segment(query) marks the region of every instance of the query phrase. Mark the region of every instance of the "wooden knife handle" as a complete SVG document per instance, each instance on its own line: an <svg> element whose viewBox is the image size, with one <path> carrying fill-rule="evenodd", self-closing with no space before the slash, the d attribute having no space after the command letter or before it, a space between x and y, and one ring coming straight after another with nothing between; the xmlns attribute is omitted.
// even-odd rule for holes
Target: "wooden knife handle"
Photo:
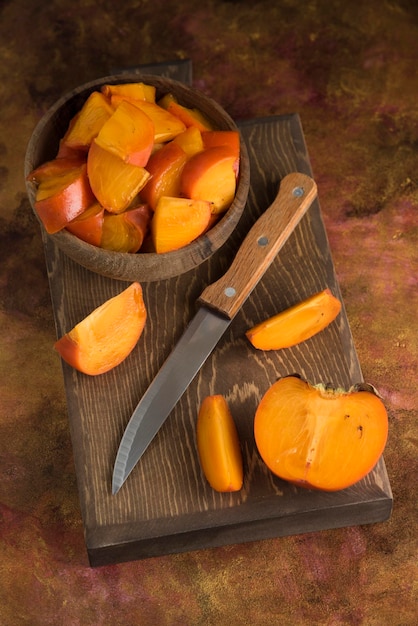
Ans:
<svg viewBox="0 0 418 626"><path fill-rule="evenodd" d="M217 311L229 318L233 318L272 262L318 194L316 184L312 178L301 173L290 173L282 179L277 196L270 206L260 217L247 234L230 267L220 279L205 288L199 299L199 303Z"/></svg>

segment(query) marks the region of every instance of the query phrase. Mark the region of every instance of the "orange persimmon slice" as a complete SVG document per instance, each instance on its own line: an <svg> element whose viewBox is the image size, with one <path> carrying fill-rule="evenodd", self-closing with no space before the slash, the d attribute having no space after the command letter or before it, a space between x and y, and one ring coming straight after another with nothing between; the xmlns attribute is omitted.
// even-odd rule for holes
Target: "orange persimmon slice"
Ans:
<svg viewBox="0 0 418 626"><path fill-rule="evenodd" d="M198 453L203 472L208 482L214 490L221 492L229 492L241 490L243 482L243 461L237 428L225 398L221 395L214 395L205 397L201 405L197 419L196 430Z"/></svg>
<svg viewBox="0 0 418 626"><path fill-rule="evenodd" d="M155 103L147 101L136 101L134 104L145 114L152 120L154 127L154 144L164 143L171 140L186 129L184 122L167 110Z"/></svg>
<svg viewBox="0 0 418 626"><path fill-rule="evenodd" d="M211 211L210 204L205 201L166 196L162 196L159 200L154 213L151 223L151 232L154 248L157 253L164 253L179 249L189 244L204 232L207 228L209 224L211 216Z"/></svg>
<svg viewBox="0 0 418 626"><path fill-rule="evenodd" d="M54 344L54 348L69 365L83 373L94 376L107 372L121 363L131 352L136 345L141 335L145 325L147 314L143 298L142 288L139 283L134 282L122 292L105 302L94 310Z"/></svg>
<svg viewBox="0 0 418 626"><path fill-rule="evenodd" d="M194 126L203 131L213 130L212 124L210 122L207 118L199 109L185 106L180 104L177 99L173 94L166 94L159 102L158 104L174 115L184 123L186 127Z"/></svg>
<svg viewBox="0 0 418 626"><path fill-rule="evenodd" d="M95 196L101 205L108 211L112 213L119 213L125 210L131 203L139 192L149 179L150 175L145 168L127 163L107 150L98 145L94 139L88 153L87 168L90 184Z"/></svg>
<svg viewBox="0 0 418 626"><path fill-rule="evenodd" d="M183 168L180 179L180 196L211 202L212 213L223 213L228 209L235 197L239 160L233 151L228 146L214 146L196 154L189 159Z"/></svg>
<svg viewBox="0 0 418 626"><path fill-rule="evenodd" d="M93 204L76 218L67 224L66 229L80 239L92 245L99 246L102 238L103 223L104 215L104 209L98 202L94 202Z"/></svg>
<svg viewBox="0 0 418 626"><path fill-rule="evenodd" d="M100 244L101 248L118 252L136 253L141 247L149 228L152 212L150 208L146 205L140 205L134 208L129 209L119 214L105 214L103 222L102 236Z"/></svg>
<svg viewBox="0 0 418 626"><path fill-rule="evenodd" d="M130 83L110 84L104 85L101 89L102 93L110 100L114 97L119 104L121 99L126 99L130 101L143 100L154 102L156 90L155 86L146 84L142 82Z"/></svg>
<svg viewBox="0 0 418 626"><path fill-rule="evenodd" d="M326 288L297 304L260 323L247 331L246 336L252 345L258 349L265 350L277 350L294 346L312 337L327 327L339 314L342 306L340 300L333 295L330 289Z"/></svg>
<svg viewBox="0 0 418 626"><path fill-rule="evenodd" d="M152 151L154 140L154 124L150 117L144 113L142 109L128 101L123 100L114 111L112 115L103 125L95 140L96 144L103 148L127 163L141 167L145 166Z"/></svg>
<svg viewBox="0 0 418 626"><path fill-rule="evenodd" d="M206 131L202 132L202 140L205 148L208 148L218 146L228 146L238 159L240 155L240 136L238 131L230 130L214 130L212 131Z"/></svg>
<svg viewBox="0 0 418 626"><path fill-rule="evenodd" d="M87 151L90 146L93 139L97 136L105 122L111 117L114 111L110 104L102 93L94 91L88 98L79 112L70 123L69 127L60 144L61 153L64 149L83 150Z"/></svg>
<svg viewBox="0 0 418 626"><path fill-rule="evenodd" d="M204 145L201 132L198 128L194 126L190 126L184 131L178 135L173 139L173 142L181 147L187 155L189 157L190 157L199 152L203 151Z"/></svg>
<svg viewBox="0 0 418 626"><path fill-rule="evenodd" d="M388 436L388 416L382 401L371 386L363 383L346 391L339 389L335 390L323 385L313 385L294 375L280 379L270 387L261 400L256 412L254 423L254 432L257 448L264 462L271 471L281 478L302 487L331 491L341 490L359 481L373 469L383 452Z"/></svg>
<svg viewBox="0 0 418 626"><path fill-rule="evenodd" d="M37 188L35 202L35 209L47 232L53 234L61 230L91 205L95 199L88 180L86 163L79 166L71 167L64 169L58 174L49 176L42 180Z"/></svg>
<svg viewBox="0 0 418 626"><path fill-rule="evenodd" d="M161 196L179 196L180 180L180 174L187 160L187 156L183 149L173 141L165 144L158 150L152 154L147 164L146 169L150 174L150 178L140 193L141 199L148 204L154 211Z"/></svg>

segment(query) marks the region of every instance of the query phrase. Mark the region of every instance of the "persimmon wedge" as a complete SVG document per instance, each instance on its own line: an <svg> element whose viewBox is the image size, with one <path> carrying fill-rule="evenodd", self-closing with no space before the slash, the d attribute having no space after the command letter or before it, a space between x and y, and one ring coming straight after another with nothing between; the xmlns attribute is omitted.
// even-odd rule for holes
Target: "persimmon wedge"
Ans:
<svg viewBox="0 0 418 626"><path fill-rule="evenodd" d="M205 397L200 407L196 427L197 447L202 470L208 482L214 490L221 492L231 492L240 490L243 483L243 464L242 455L238 433L235 423L226 400L222 395L214 395Z"/></svg>
<svg viewBox="0 0 418 626"><path fill-rule="evenodd" d="M108 101L102 93L94 90L88 98L78 114L71 120L69 127L61 142L60 149L62 150L65 148L75 150L79 150L87 152L93 139L97 136L105 122L113 115L113 109Z"/></svg>
<svg viewBox="0 0 418 626"><path fill-rule="evenodd" d="M94 140L91 145L88 155L87 168L90 184L95 196L100 204L108 211L112 213L120 213L128 207L151 176L145 168L134 165L125 162L120 158L102 147Z"/></svg>
<svg viewBox="0 0 418 626"><path fill-rule="evenodd" d="M206 149L196 154L189 159L183 168L180 179L180 195L188 198L205 200L211 203L212 213L223 213L230 207L235 195L239 163L239 159L233 151L227 146L215 146Z"/></svg>
<svg viewBox="0 0 418 626"><path fill-rule="evenodd" d="M252 345L258 349L265 350L277 350L294 346L312 337L327 327L339 314L342 306L340 300L333 295L330 289L326 288L301 302L263 321L246 332L246 336Z"/></svg>
<svg viewBox="0 0 418 626"><path fill-rule="evenodd" d="M180 185L180 175L187 160L187 155L183 149L173 141L171 141L165 144L150 157L146 169L150 175L150 179L140 192L141 198L144 202L148 203L152 210L155 210L159 200L163 196L178 196Z"/></svg>
<svg viewBox="0 0 418 626"><path fill-rule="evenodd" d="M361 384L353 387L347 391L322 385L313 385L297 376L293 375L280 379L269 388L259 403L254 420L254 432L256 444L261 457L269 469L282 479L302 487L331 491L341 490L358 482L374 468L384 450L388 434L388 417L384 404L371 385Z"/></svg>
<svg viewBox="0 0 418 626"><path fill-rule="evenodd" d="M118 365L129 355L136 345L141 335L145 325L147 314L143 298L142 288L139 283L134 282L122 292L105 302L94 310L54 344L54 348L67 363L82 373L93 376L105 373Z"/></svg>
<svg viewBox="0 0 418 626"><path fill-rule="evenodd" d="M35 202L35 209L47 232L53 234L61 230L90 206L95 200L87 175L87 167L85 163L80 166L76 165L47 177L39 183L36 193Z"/></svg>
<svg viewBox="0 0 418 626"><path fill-rule="evenodd" d="M200 200L194 200L182 198L163 196L160 199L155 210L151 223L151 232L154 248L157 253L163 253L173 251L186 246L202 234L207 228L210 222L211 216L211 208L208 202Z"/></svg>
<svg viewBox="0 0 418 626"><path fill-rule="evenodd" d="M127 101L123 100L117 107L110 118L104 123L95 140L96 144L129 164L141 167L145 166L151 154L154 142L154 123L138 106Z"/></svg>
<svg viewBox="0 0 418 626"><path fill-rule="evenodd" d="M67 224L66 229L80 239L92 245L99 246L102 238L104 212L104 208L99 203L95 202L76 218Z"/></svg>
<svg viewBox="0 0 418 626"><path fill-rule="evenodd" d="M127 210L119 214L105 214L103 221L102 235L100 243L100 247L111 251L134 253L140 249L148 232L152 214L151 209L146 205L141 205Z"/></svg>

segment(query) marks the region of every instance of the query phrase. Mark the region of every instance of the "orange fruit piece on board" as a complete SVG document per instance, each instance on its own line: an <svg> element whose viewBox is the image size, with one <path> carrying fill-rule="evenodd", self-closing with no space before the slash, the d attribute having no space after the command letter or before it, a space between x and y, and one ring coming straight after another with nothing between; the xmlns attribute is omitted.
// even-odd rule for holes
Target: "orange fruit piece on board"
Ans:
<svg viewBox="0 0 418 626"><path fill-rule="evenodd" d="M148 204L154 211L161 196L179 196L180 174L187 160L187 156L183 149L173 141L165 144L158 150L151 155L146 168L150 175L150 179L143 188L140 193L141 199Z"/></svg>
<svg viewBox="0 0 418 626"><path fill-rule="evenodd" d="M68 223L74 219L90 206L95 200L87 175L87 167L85 163L80 166L76 165L63 170L59 173L46 177L39 184L36 192L35 203L35 209L47 232L53 234L63 229Z"/></svg>
<svg viewBox="0 0 418 626"><path fill-rule="evenodd" d="M103 222L102 236L100 244L101 248L118 252L136 253L141 247L149 228L152 212L150 208L146 205L140 205L134 208L129 209L119 214L105 214Z"/></svg>
<svg viewBox="0 0 418 626"><path fill-rule="evenodd" d="M206 230L210 222L211 212L210 204L206 201L189 199L174 197L162 196L157 205L151 223L151 232L154 248L157 253L164 253L179 249L189 244Z"/></svg>
<svg viewBox="0 0 418 626"><path fill-rule="evenodd" d="M134 104L125 100L123 100L114 111L112 115L103 125L95 140L96 144L119 158L124 162L141 167L145 166L152 151L154 140L154 125L150 117Z"/></svg>
<svg viewBox="0 0 418 626"><path fill-rule="evenodd" d="M213 213L223 213L229 208L235 196L239 163L239 159L228 146L214 146L196 154L189 159L182 170L180 181L180 195L184 197L209 201Z"/></svg>
<svg viewBox="0 0 418 626"><path fill-rule="evenodd" d="M139 283L134 282L122 292L105 302L94 310L54 344L55 349L68 364L83 373L93 376L107 372L121 363L131 352L136 345L142 333L146 320L147 313L143 299L142 289Z"/></svg>
<svg viewBox="0 0 418 626"><path fill-rule="evenodd" d="M220 395L215 395L204 398L199 411L196 428L197 445L200 462L204 475L213 489L220 492L229 492L241 490L243 482L243 462L238 433L227 403L224 397Z"/></svg>
<svg viewBox="0 0 418 626"><path fill-rule="evenodd" d="M246 336L253 346L262 350L278 350L296 345L314 336L328 326L338 315L341 309L341 303L328 288L320 292L260 323L247 331Z"/></svg>
<svg viewBox="0 0 418 626"><path fill-rule="evenodd" d="M93 139L97 136L105 122L111 117L114 111L110 104L102 93L94 91L87 99L80 111L71 121L69 127L62 140L60 145L60 149L69 148L75 150L83 150L87 151Z"/></svg>
<svg viewBox="0 0 418 626"><path fill-rule="evenodd" d="M87 164L87 169L91 187L95 196L101 205L108 211L112 213L119 213L125 210L131 203L150 177L150 175L145 168L127 163L107 150L98 145L94 139L89 150Z"/></svg>
<svg viewBox="0 0 418 626"><path fill-rule="evenodd" d="M96 202L87 209L76 218L67 224L66 229L80 239L92 245L99 246L102 238L103 223L104 215L104 208L98 203Z"/></svg>
<svg viewBox="0 0 418 626"><path fill-rule="evenodd" d="M388 437L388 416L383 403L371 385L361 384L348 390L334 389L321 385L313 385L294 375L280 379L270 387L261 400L257 409L254 422L254 432L256 444L261 457L269 469L280 478L302 487L333 491L344 489L359 481L373 469L383 452Z"/></svg>

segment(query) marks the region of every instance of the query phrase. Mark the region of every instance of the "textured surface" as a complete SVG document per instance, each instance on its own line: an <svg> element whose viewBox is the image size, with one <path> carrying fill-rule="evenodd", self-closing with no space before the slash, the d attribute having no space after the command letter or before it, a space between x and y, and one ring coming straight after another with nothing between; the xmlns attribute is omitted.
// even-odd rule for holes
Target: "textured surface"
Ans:
<svg viewBox="0 0 418 626"><path fill-rule="evenodd" d="M385 625L408 626L416 623L417 538L416 481L417 463L416 392L417 334L417 228L418 184L416 170L418 127L416 68L418 59L418 12L415 1L313 2L196 2L181 0L68 2L57 0L47 3L19 0L0 3L1 95L0 132L0 474L0 622L6 625L73 625L234 624ZM394 511L389 522L159 558L93 570L87 567L60 364L51 348L55 335L39 229L29 209L22 173L26 146L33 128L47 107L67 90L114 69L176 58L192 58L195 85L220 102L236 120L297 111L301 117L335 264L364 376L382 392L390 414L390 434L385 456L394 496Z"/></svg>

